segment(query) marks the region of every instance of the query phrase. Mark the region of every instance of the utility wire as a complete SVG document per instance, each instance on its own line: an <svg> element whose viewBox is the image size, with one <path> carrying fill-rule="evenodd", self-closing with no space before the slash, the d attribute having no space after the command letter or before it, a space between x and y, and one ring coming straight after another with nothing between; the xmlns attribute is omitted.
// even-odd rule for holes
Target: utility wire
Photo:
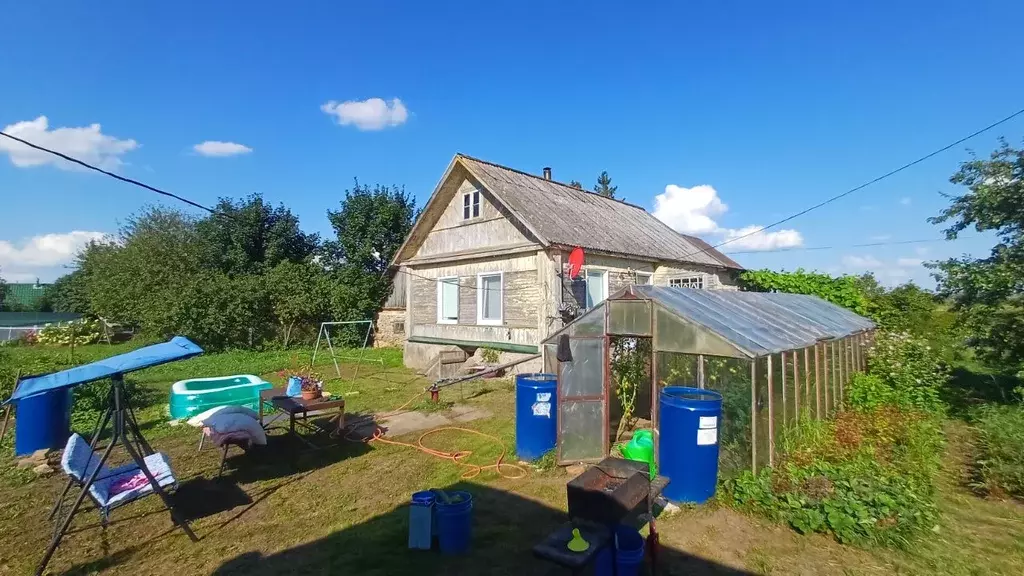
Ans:
<svg viewBox="0 0 1024 576"><path fill-rule="evenodd" d="M741 254L757 254L802 251L810 251L836 249L898 245L947 241L949 239L943 238L933 238L931 239L905 240L903 241L882 241L878 242L846 245L783 248L768 250L754 250L725 252L724 254L730 255ZM976 236L961 236L957 238L972 238Z"/></svg>
<svg viewBox="0 0 1024 576"><path fill-rule="evenodd" d="M890 177L916 165L988 131L1017 117L1024 114L1024 107L1011 114L968 135L873 179L773 223L746 234L735 237L686 255L685 258L693 257L728 244L760 233L801 216Z"/></svg>
<svg viewBox="0 0 1024 576"><path fill-rule="evenodd" d="M133 179L121 176L60 152L39 145L2 131L0 131L0 136L13 140L29 147L43 152L48 153L83 167L103 174L123 182L131 184L148 190L164 196L172 198L189 205L206 211L215 215L228 216L213 209L172 193L154 187Z"/></svg>

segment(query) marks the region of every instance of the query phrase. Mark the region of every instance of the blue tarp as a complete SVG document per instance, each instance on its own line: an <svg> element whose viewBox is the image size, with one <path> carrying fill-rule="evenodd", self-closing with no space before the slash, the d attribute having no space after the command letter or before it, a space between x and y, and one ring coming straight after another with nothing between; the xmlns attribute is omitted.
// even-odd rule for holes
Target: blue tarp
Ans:
<svg viewBox="0 0 1024 576"><path fill-rule="evenodd" d="M56 389L67 388L150 367L200 355L204 352L199 346L184 337L178 336L168 342L149 346L102 360L51 374L27 377L20 380L12 396L4 404Z"/></svg>

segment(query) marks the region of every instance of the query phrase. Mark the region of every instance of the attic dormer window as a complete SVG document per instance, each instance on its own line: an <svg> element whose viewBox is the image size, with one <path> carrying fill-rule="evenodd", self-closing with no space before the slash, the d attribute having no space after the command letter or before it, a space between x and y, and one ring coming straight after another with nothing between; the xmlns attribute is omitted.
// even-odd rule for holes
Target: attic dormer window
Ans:
<svg viewBox="0 0 1024 576"><path fill-rule="evenodd" d="M475 190L475 191L465 193L463 196L463 219L466 220L473 218L479 217L480 213L480 192Z"/></svg>

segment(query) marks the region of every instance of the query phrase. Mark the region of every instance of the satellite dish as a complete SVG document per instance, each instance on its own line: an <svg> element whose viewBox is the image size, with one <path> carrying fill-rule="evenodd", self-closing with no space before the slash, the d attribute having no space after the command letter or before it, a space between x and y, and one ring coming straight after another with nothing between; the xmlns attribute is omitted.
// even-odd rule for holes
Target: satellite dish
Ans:
<svg viewBox="0 0 1024 576"><path fill-rule="evenodd" d="M576 279L579 275L582 269L584 262L584 250L580 247L576 247L569 253L569 262L568 273L571 279Z"/></svg>

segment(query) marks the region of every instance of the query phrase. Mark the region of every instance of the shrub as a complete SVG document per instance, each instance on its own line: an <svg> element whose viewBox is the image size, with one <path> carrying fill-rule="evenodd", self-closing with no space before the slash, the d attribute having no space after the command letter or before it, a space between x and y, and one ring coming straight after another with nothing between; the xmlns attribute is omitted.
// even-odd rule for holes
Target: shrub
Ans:
<svg viewBox="0 0 1024 576"><path fill-rule="evenodd" d="M870 410L842 413L833 421L804 421L784 434L782 445L785 453L775 467L761 470L757 475L747 472L725 483L726 496L736 504L784 522L803 533L817 532L830 534L842 543L906 546L914 536L934 527L937 516L932 479L938 467L941 442L937 419L925 413L884 406Z"/></svg>
<svg viewBox="0 0 1024 576"><path fill-rule="evenodd" d="M950 371L926 340L906 333L879 331L873 345L868 351L869 373L877 378L889 390L885 392L877 382L860 380L861 390L857 392L859 400L876 401L880 399L878 394L889 395L887 401L896 405L932 413L943 413L946 407L940 397L940 391L948 381Z"/></svg>
<svg viewBox="0 0 1024 576"><path fill-rule="evenodd" d="M36 341L41 344L70 346L73 338L76 347L97 342L102 334L102 327L99 320L93 319L80 319L62 325L56 324L47 324L37 332Z"/></svg>
<svg viewBox="0 0 1024 576"><path fill-rule="evenodd" d="M500 354L498 350L490 348L483 348L481 351L481 357L484 362L488 364L497 364L500 358Z"/></svg>
<svg viewBox="0 0 1024 576"><path fill-rule="evenodd" d="M985 405L976 409L972 415L975 427L978 433L980 453L977 462L978 479L974 487L997 497L1008 496L1024 498L1024 403L1014 406Z"/></svg>

